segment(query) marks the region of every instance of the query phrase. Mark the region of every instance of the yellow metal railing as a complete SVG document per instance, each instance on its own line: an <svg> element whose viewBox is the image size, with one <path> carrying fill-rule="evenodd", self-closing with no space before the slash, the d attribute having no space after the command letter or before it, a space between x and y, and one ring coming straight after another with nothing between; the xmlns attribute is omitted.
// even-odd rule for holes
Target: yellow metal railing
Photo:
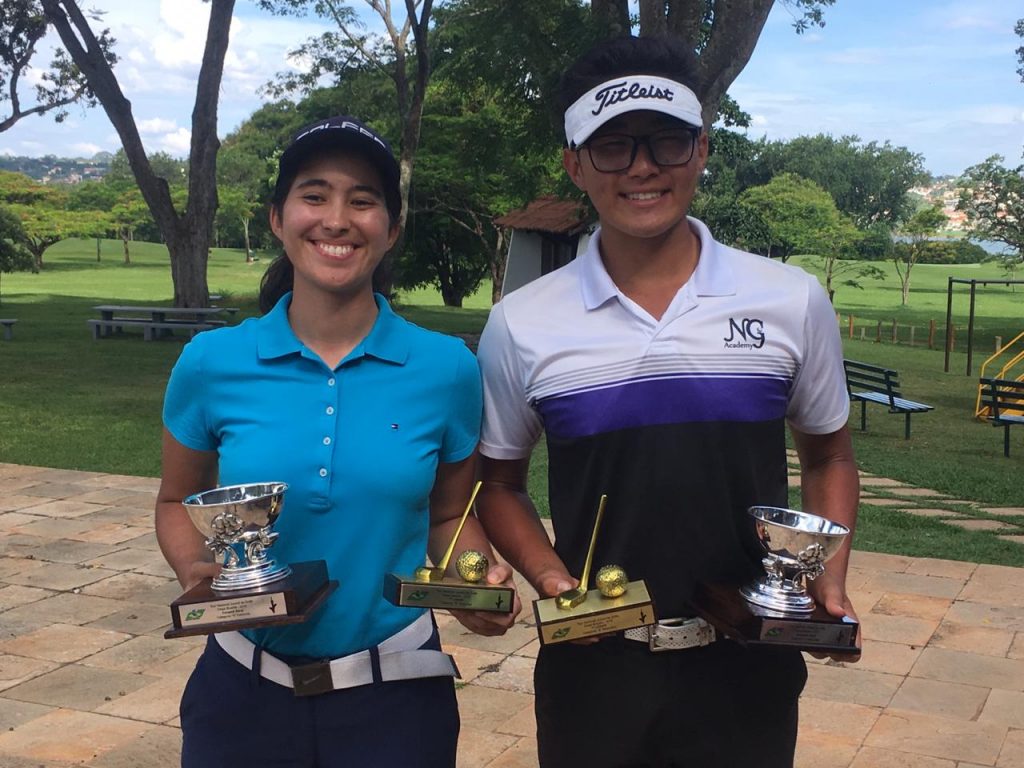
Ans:
<svg viewBox="0 0 1024 768"><path fill-rule="evenodd" d="M1004 362L998 372L988 378L1010 379L1014 376L1012 372L1014 368L1024 362L1024 348L1015 354L1013 354L1012 348L1016 345L1024 346L1024 331L1009 342L1001 347L982 364L979 375L982 379L986 377L985 371L986 367L1009 354L1013 355L1008 361ZM982 386L979 382L975 413L976 418L983 419L988 416L988 406L981 406ZM1014 380L1024 381L1024 371L1017 373Z"/></svg>

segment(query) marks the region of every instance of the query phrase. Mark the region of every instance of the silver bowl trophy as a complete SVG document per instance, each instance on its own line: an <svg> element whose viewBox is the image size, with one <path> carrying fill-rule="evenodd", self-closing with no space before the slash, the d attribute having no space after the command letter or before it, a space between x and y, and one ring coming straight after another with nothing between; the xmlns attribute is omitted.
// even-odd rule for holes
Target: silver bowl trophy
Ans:
<svg viewBox="0 0 1024 768"><path fill-rule="evenodd" d="M280 565L267 553L279 534L271 530L283 507L286 483L270 482L221 487L188 496L182 501L192 523L206 538L205 543L222 566L219 576L205 579L171 603L173 628L164 633L167 638L302 622L318 609L329 594L337 588L337 582L328 579L324 560Z"/></svg>
<svg viewBox="0 0 1024 768"><path fill-rule="evenodd" d="M563 592L556 597L536 600L533 605L540 642L546 645L654 624L656 620L653 603L644 580L629 581L624 569L616 565L606 565L598 571L595 589L588 589L590 572L598 534L608 497L601 495L596 518L578 587Z"/></svg>
<svg viewBox="0 0 1024 768"><path fill-rule="evenodd" d="M469 610L510 613L514 604L514 589L503 584L493 585L485 581L489 566L486 555L475 550L464 550L456 560L457 577L447 576L446 572L457 542L483 482L477 482L444 555L435 567L421 566L409 577L392 573L384 575L383 596L394 605L410 607Z"/></svg>
<svg viewBox="0 0 1024 768"><path fill-rule="evenodd" d="M764 550L762 562L766 575L737 590L734 586L698 584L695 600L700 613L723 634L741 642L790 646L805 650L859 654L856 642L858 623L849 617L833 617L807 593L807 582L824 573L824 565L842 545L850 530L846 526L809 513L777 507L755 506L747 510L754 521L756 535Z"/></svg>

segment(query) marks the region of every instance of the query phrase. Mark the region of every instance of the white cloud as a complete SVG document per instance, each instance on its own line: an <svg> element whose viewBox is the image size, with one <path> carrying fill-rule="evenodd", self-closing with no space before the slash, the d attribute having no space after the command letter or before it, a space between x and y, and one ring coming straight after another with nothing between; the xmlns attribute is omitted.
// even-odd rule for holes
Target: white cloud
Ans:
<svg viewBox="0 0 1024 768"><path fill-rule="evenodd" d="M761 127L767 125L769 121L764 115L760 114L753 114L750 121L752 127Z"/></svg>
<svg viewBox="0 0 1024 768"><path fill-rule="evenodd" d="M90 157L103 150L102 147L90 142L80 142L70 145L72 150L79 156Z"/></svg>
<svg viewBox="0 0 1024 768"><path fill-rule="evenodd" d="M196 68L201 64L210 10L210 5L199 0L161 0L159 13L161 25L165 28L153 36L151 49L158 63L169 69Z"/></svg>
<svg viewBox="0 0 1024 768"><path fill-rule="evenodd" d="M186 157L189 153L190 149L191 131L185 128L178 128L177 130L166 134L159 138L155 143L158 151L163 151L177 157Z"/></svg>
<svg viewBox="0 0 1024 768"><path fill-rule="evenodd" d="M137 126L140 133L145 134L167 133L175 131L177 124L175 120L159 118L137 120Z"/></svg>
<svg viewBox="0 0 1024 768"><path fill-rule="evenodd" d="M5 148L0 148L0 155L8 156L13 157L17 155L13 150L8 147L3 147Z"/></svg>

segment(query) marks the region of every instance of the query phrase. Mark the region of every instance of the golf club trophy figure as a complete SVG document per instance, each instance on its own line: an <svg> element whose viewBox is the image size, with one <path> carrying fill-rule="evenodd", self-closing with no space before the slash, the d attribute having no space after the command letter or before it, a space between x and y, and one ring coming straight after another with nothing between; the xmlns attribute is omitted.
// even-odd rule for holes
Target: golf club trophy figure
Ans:
<svg viewBox="0 0 1024 768"><path fill-rule="evenodd" d="M278 534L271 529L282 510L287 484L278 482L221 487L188 496L182 502L193 524L206 538L205 543L223 567L217 577L205 579L171 603L173 628L164 634L168 638L302 622L315 612L339 583L328 579L326 563L322 560L280 565L267 555Z"/></svg>
<svg viewBox="0 0 1024 768"><path fill-rule="evenodd" d="M850 531L846 526L809 513L777 507L755 506L747 510L754 522L757 537L764 551L762 562L766 574L741 588L719 585L698 585L696 603L703 616L723 634L741 642L795 647L803 650L859 654L856 642L858 623L850 617L835 617L819 606L807 592L807 582L821 575L825 569L824 564L840 548Z"/></svg>
<svg viewBox="0 0 1024 768"><path fill-rule="evenodd" d="M617 565L606 565L598 571L595 589L588 589L590 572L598 534L608 497L601 495L596 518L582 573L577 587L563 592L554 598L535 600L533 605L540 642L545 645L654 624L656 619L653 604L644 580L629 581L625 571Z"/></svg>
<svg viewBox="0 0 1024 768"><path fill-rule="evenodd" d="M485 579L489 566L486 556L476 550L466 550L455 560L458 578L447 576L446 572L458 540L482 483L477 482L446 552L436 567L420 566L412 576L402 576L391 573L386 575L383 587L383 596L396 606L484 611L510 613L513 609L514 589L501 584L497 585L488 584Z"/></svg>

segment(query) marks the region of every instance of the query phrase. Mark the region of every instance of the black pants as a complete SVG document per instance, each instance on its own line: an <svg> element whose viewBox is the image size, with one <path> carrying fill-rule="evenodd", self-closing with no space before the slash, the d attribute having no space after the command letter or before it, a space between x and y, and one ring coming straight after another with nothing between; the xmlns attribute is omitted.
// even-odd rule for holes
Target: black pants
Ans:
<svg viewBox="0 0 1024 768"><path fill-rule="evenodd" d="M592 645L563 644L541 647L535 671L536 708L540 765L548 768L792 768L798 724L798 699L806 680L806 666L798 651L770 648L747 649L726 640L705 647L651 653L644 644L619 638L610 638Z"/></svg>
<svg viewBox="0 0 1024 768"><path fill-rule="evenodd" d="M449 676L377 683L305 697L295 697L293 690L260 677L234 660L211 638L186 686L181 703L181 723L183 735L182 767L192 768L454 768L457 741L460 726L453 681ZM424 647L438 649L437 631Z"/></svg>

